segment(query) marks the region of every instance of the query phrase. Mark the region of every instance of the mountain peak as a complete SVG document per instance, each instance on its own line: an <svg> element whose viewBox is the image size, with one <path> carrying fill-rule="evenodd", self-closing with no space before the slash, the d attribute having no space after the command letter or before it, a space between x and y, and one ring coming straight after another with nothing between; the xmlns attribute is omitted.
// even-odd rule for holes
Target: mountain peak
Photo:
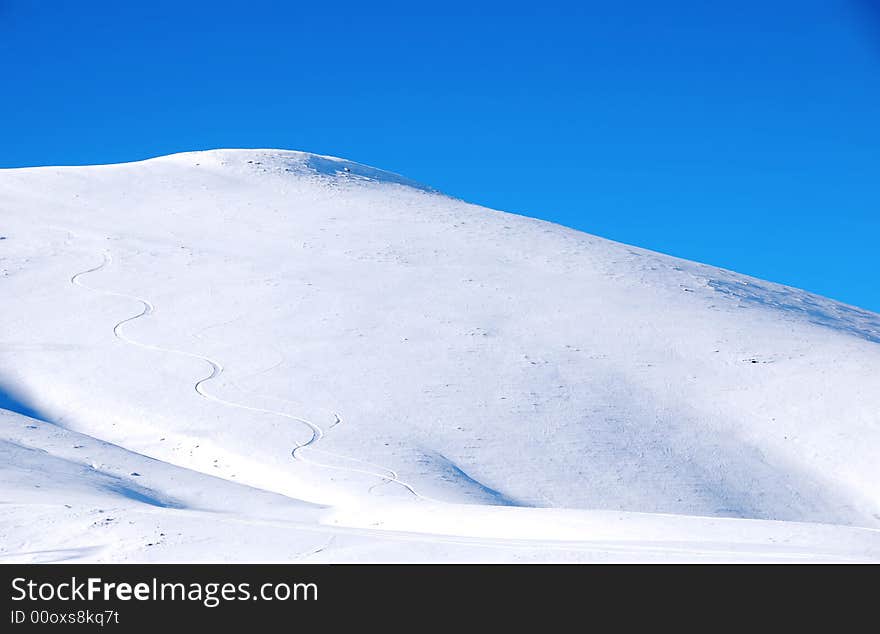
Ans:
<svg viewBox="0 0 880 634"><path fill-rule="evenodd" d="M189 163L196 165L210 164L243 168L248 167L262 171L286 172L307 176L315 175L337 179L346 179L357 182L400 185L432 193L438 193L433 188L394 172L374 167L343 158L296 150L274 149L245 149L226 148L208 150L184 152L157 157L148 160L157 161L171 161Z"/></svg>

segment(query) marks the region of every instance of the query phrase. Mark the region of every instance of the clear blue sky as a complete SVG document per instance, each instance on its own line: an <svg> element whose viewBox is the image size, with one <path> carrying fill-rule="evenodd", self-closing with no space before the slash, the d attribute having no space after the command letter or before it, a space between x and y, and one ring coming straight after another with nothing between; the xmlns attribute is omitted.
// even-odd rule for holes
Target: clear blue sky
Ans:
<svg viewBox="0 0 880 634"><path fill-rule="evenodd" d="M0 0L0 167L118 162L186 150L220 147L280 147L336 155L398 172L473 202L548 219L603 236L812 290L880 312L880 29L875 0L799 0L560 2L541 0L519 9L514 2L323 2L130 2Z"/></svg>

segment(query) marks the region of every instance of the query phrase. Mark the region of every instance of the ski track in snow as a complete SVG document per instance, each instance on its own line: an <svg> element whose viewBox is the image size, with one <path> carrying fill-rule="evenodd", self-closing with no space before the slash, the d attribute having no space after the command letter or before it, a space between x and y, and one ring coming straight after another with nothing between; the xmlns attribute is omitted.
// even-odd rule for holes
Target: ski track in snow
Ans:
<svg viewBox="0 0 880 634"><path fill-rule="evenodd" d="M310 557L318 554L324 551L332 545L335 540L336 535L331 535L328 539L321 543L322 544L311 549L299 554L296 559L300 561Z"/></svg>
<svg viewBox="0 0 880 634"><path fill-rule="evenodd" d="M137 301L141 303L143 307L139 313L119 321L113 328L114 335L123 342L143 349L183 356L202 361L210 366L210 374L198 380L194 385L195 391L203 398L222 405L246 411L282 417L302 424L308 427L312 437L304 443L298 443L290 453L293 459L318 467L372 476L382 480L368 489L370 495L379 487L391 483L399 485L415 497L421 499L428 499L421 495L409 484L401 480L395 470L356 459L319 450L325 455L372 466L388 473L379 473L363 469L356 469L317 462L301 455L302 450L314 447L325 435L321 427L311 421L281 411L255 407L221 398L211 394L204 389L205 384L219 377L223 372L224 368L219 362L209 357L192 352L143 343L126 336L123 331L124 325L155 313L155 307L149 300L133 295L93 287L81 282L80 277L97 272L112 264L112 255L105 250L101 264L75 274L69 279L72 284L96 293ZM342 421L337 417L331 428Z"/></svg>
<svg viewBox="0 0 880 634"><path fill-rule="evenodd" d="M418 493L409 485L400 480L396 471L384 466L360 459L341 455L318 448L315 441L307 443L293 451L308 447L311 453L319 453L346 461L358 463L374 469L387 472L387 475L367 471L382 480L371 486L368 491L372 493L380 487L392 482L396 483L402 486L415 496L422 499L434 500ZM243 392L261 398L266 398L296 406L297 403L278 396L259 393L246 389L240 385L239 381L263 374L283 365L286 361L281 353L276 350L280 360L270 366L247 375L237 380L229 379L229 383ZM192 336L203 340L202 332L237 321L240 317L232 319L208 326ZM334 422L327 428L327 432L341 424L342 420L337 413L333 412ZM321 427L314 423L320 434L318 440L322 439L326 434ZM300 418L294 417L296 421L307 422ZM318 464L311 461L312 464ZM354 472L363 472L358 470ZM309 421L307 424L312 425Z"/></svg>

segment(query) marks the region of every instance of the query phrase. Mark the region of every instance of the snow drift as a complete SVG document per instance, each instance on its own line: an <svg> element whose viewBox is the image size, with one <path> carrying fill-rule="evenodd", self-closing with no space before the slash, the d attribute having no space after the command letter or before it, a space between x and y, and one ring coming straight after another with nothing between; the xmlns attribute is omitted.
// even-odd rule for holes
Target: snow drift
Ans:
<svg viewBox="0 0 880 634"><path fill-rule="evenodd" d="M181 154L125 165L0 170L0 408L0 494L6 506L0 525L0 557L21 562L79 558L90 560L502 560L879 558L880 545L880 316L805 292L613 242L549 223L470 205L391 173L339 159L289 151L222 150Z"/></svg>

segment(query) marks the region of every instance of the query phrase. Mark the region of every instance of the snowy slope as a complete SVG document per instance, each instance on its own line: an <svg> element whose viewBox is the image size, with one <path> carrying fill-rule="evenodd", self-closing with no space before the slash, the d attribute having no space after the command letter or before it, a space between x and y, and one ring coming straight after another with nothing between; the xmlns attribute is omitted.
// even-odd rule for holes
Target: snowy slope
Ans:
<svg viewBox="0 0 880 634"><path fill-rule="evenodd" d="M560 226L470 205L388 172L333 158L288 151L226 150L180 154L127 165L0 170L0 289L0 453L0 560L331 560L411 560L880 559L880 316L808 293L608 241Z"/></svg>

